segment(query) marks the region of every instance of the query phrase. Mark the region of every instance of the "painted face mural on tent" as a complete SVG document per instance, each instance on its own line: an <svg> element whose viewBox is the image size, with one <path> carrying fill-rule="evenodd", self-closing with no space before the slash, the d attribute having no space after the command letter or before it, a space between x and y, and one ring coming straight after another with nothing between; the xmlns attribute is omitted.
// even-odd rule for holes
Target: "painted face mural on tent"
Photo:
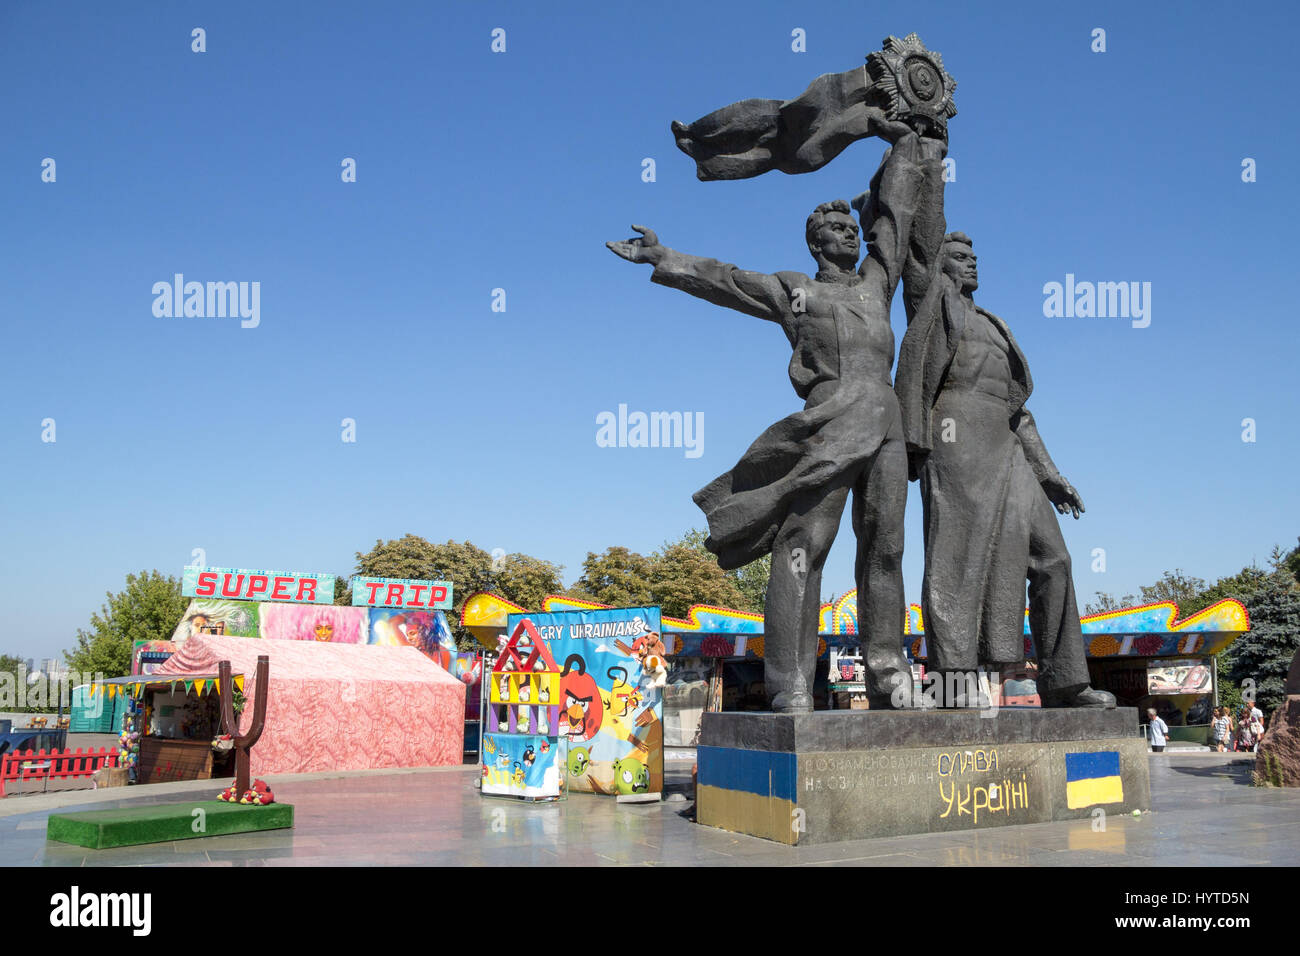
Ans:
<svg viewBox="0 0 1300 956"><path fill-rule="evenodd" d="M444 611L416 611L386 608L370 608L369 613L370 627L369 644L395 646L414 646L464 683L471 685L478 682L481 658L476 652L462 652L458 650Z"/></svg>
<svg viewBox="0 0 1300 956"><path fill-rule="evenodd" d="M659 608L634 608L534 614L513 614L508 617L507 633L513 633L519 621L528 618L548 646L561 673L560 733L568 738L567 767L569 787L575 791L617 794L662 792L663 782L662 690L652 686L644 664L647 657L663 654Z"/></svg>
<svg viewBox="0 0 1300 956"><path fill-rule="evenodd" d="M567 757L567 741L561 737L554 744L546 736L486 733L483 738L482 772L482 790L483 794L536 797L551 795L562 789Z"/></svg>
<svg viewBox="0 0 1300 956"><path fill-rule="evenodd" d="M182 642L200 633L248 637L257 637L259 632L259 605L251 602L209 599L193 599L190 603L183 618L177 626L171 638L172 642Z"/></svg>
<svg viewBox="0 0 1300 956"><path fill-rule="evenodd" d="M369 623L367 609L347 606L267 603L260 606L260 634L265 639L296 640L352 644L368 644Z"/></svg>
<svg viewBox="0 0 1300 956"><path fill-rule="evenodd" d="M138 640L133 642L132 663L131 675L150 675L178 649L179 645L172 641L148 641Z"/></svg>

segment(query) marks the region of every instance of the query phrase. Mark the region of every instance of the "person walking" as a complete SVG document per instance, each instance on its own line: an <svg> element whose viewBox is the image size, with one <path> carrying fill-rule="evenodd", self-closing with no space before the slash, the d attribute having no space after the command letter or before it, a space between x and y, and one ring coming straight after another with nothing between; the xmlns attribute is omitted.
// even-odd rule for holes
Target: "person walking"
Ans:
<svg viewBox="0 0 1300 956"><path fill-rule="evenodd" d="M1215 708L1212 726L1212 749L1217 752L1225 752L1230 740L1232 722L1226 707Z"/></svg>
<svg viewBox="0 0 1300 956"><path fill-rule="evenodd" d="M1235 740L1233 749L1238 752L1252 752L1255 745L1255 737L1253 733L1251 714L1251 704L1247 701L1237 715Z"/></svg>
<svg viewBox="0 0 1300 956"><path fill-rule="evenodd" d="M1153 751L1157 753L1164 753L1168 734L1168 727L1158 715L1155 708L1148 709L1150 741Z"/></svg>
<svg viewBox="0 0 1300 956"><path fill-rule="evenodd" d="M1248 726L1253 743L1252 752L1257 752L1261 739L1265 732L1263 712L1258 707L1254 700L1245 701L1245 706L1243 710L1243 720Z"/></svg>

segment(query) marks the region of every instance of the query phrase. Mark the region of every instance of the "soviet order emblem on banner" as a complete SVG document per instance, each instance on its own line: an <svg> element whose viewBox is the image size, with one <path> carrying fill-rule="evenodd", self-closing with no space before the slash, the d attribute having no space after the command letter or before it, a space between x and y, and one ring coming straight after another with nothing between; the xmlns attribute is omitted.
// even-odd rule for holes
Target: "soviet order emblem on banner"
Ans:
<svg viewBox="0 0 1300 956"><path fill-rule="evenodd" d="M890 118L906 122L919 130L926 126L946 136L947 120L958 113L952 97L957 83L944 69L941 54L927 49L915 32L902 39L891 35L883 41L881 50L867 56L867 71L872 81L872 93L875 98L884 100L881 104Z"/></svg>

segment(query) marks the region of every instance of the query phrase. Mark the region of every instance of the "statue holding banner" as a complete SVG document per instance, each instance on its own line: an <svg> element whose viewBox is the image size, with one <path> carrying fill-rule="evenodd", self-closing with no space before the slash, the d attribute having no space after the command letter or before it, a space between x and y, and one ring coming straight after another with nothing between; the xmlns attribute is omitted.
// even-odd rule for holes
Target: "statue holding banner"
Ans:
<svg viewBox="0 0 1300 956"><path fill-rule="evenodd" d="M854 201L869 250L859 267L860 232L846 200L822 203L808 216L804 238L818 268L814 276L795 271L762 274L664 247L652 230L634 225L641 237L607 245L624 260L654 265L653 281L779 325L793 348L789 379L806 407L765 430L733 468L693 496L709 520L708 546L724 569L738 568L770 552L773 558L765 610L765 680L774 712L810 713L818 640L821 574L850 494L857 545L856 580L868 696L873 707L892 707L890 690L912 678L901 647L905 606L901 565L906 484L906 457L898 405L890 384L895 342L890 323L890 304L909 254L911 224L925 183L941 176L953 87L939 60L914 37L891 40L860 69L821 77L796 101L748 100L724 108L692 124L673 124L679 146L697 161L700 179L743 178L775 169L794 174L818 169L856 139L874 135L892 143L864 195Z"/></svg>

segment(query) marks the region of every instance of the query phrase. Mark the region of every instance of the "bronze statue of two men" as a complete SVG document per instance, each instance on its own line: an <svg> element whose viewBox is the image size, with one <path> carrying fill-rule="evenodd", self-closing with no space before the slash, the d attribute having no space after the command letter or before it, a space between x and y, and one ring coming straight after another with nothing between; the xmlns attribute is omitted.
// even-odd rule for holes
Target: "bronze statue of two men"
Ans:
<svg viewBox="0 0 1300 956"><path fill-rule="evenodd" d="M1069 558L1053 509L1078 516L1084 504L1050 459L1025 404L1032 387L1027 363L1004 321L974 305L976 262L969 237L945 231L943 164L955 82L915 35L891 38L858 69L822 76L794 101L745 100L689 124L672 124L679 147L695 159L700 179L745 178L774 169L798 174L822 167L854 140L876 135L891 144L863 196L819 205L807 219L804 236L818 271L758 273L664 247L650 229L608 248L629 261L654 265L653 281L779 325L793 348L789 377L805 407L765 430L733 468L693 496L709 520L708 546L725 570L773 554L764 616L766 683L774 712L810 712L817 653L821 574L850 494L855 535L858 626L871 709L911 704L912 677L902 644L906 609L902 576L903 520L909 477L920 481L925 517L925 573L922 602L930 670L941 675L966 674L1024 660L1023 621L1027 578L1030 626L1038 651L1040 695L1045 706L1114 707L1114 697L1090 688ZM889 310L901 280L908 321L895 382L890 382L895 344ZM868 253L858 265L862 237Z"/></svg>

